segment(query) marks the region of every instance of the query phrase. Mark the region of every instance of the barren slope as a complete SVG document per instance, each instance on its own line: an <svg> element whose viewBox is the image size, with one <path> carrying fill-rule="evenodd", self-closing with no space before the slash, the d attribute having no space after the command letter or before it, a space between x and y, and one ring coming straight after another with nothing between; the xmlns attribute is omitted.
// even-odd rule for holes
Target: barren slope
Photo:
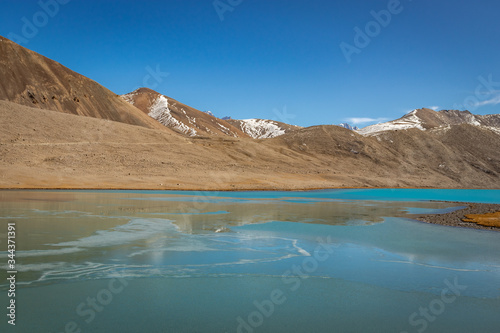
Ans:
<svg viewBox="0 0 500 333"><path fill-rule="evenodd" d="M206 113L193 108L161 94L148 88L141 88L133 92L122 96L122 98L165 126L170 128L176 131L191 136L202 135L219 135L235 137L248 137L245 133L227 122Z"/></svg>
<svg viewBox="0 0 500 333"><path fill-rule="evenodd" d="M500 114L486 115L474 115L468 111L448 110L436 111L424 108L415 110L396 120L368 126L357 131L359 133L365 135L376 135L383 132L410 129L414 128L422 130L428 130L442 127L446 127L466 124L475 126L492 128L500 131Z"/></svg>
<svg viewBox="0 0 500 333"><path fill-rule="evenodd" d="M78 115L111 120L151 128L162 128L156 122L136 108L124 101L118 96L95 82L67 68L56 62L0 36L0 100L5 100L28 106Z"/></svg>
<svg viewBox="0 0 500 333"><path fill-rule="evenodd" d="M249 136L256 139L272 138L300 129L301 127L280 122L271 120L263 119L247 119L243 120L229 119L227 122L238 128Z"/></svg>
<svg viewBox="0 0 500 333"><path fill-rule="evenodd" d="M312 158L319 159L330 165L333 170L338 170L347 174L358 183L385 187L398 186L446 188L450 187L485 188L500 188L500 135L492 130L469 125L457 125L444 130L424 131L413 129L405 131L388 131L376 137L365 137L354 132L337 126L316 126L289 133L272 140L293 150L308 155Z"/></svg>
<svg viewBox="0 0 500 333"><path fill-rule="evenodd" d="M0 188L126 188L149 189L303 189L337 187L439 187L500 188L500 135L488 130L466 125L437 132L414 130L389 132L378 137L364 137L352 131L335 126L319 126L298 130L273 139L254 140L247 138L213 137L187 137L160 130L153 130L110 121L76 116L26 107L0 100L0 127L5 130L0 132Z"/></svg>

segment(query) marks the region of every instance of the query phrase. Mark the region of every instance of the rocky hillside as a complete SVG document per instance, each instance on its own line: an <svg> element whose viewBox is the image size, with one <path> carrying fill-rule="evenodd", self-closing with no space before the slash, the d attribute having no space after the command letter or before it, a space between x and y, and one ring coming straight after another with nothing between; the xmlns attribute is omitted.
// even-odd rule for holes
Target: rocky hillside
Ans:
<svg viewBox="0 0 500 333"><path fill-rule="evenodd" d="M402 131L386 131L375 136L364 136L352 131L335 126L315 126L281 136L272 140L298 153L311 156L311 165L314 165L312 157L318 158L331 167L334 174L339 169L351 176L353 181L369 178L373 181L382 179L383 186L402 186L457 187L471 187L500 188L500 133L488 128L466 124L450 126L446 131L423 131L415 128Z"/></svg>
<svg viewBox="0 0 500 333"><path fill-rule="evenodd" d="M338 126L317 126L296 130L275 138L259 140L224 136L192 137L177 134L171 131L147 129L143 127L31 108L0 100L0 125L4 130L0 132L0 175L0 188L104 188L241 190L246 189L304 189L338 187L423 187L446 188L500 188L500 135L491 130L467 124L451 126L448 131L424 131L417 129L402 131L388 131L376 136L364 136Z"/></svg>
<svg viewBox="0 0 500 333"><path fill-rule="evenodd" d="M50 60L2 38L0 42L0 125L0 188L103 188L240 190L257 189L304 189L338 187L422 187L445 188L500 188L500 115L477 116L469 112L453 111L416 110L397 120L355 131L333 125L302 128L268 120L221 120L206 112L202 112L149 89L144 88L120 97L92 81Z"/></svg>
<svg viewBox="0 0 500 333"><path fill-rule="evenodd" d="M150 89L146 88L142 88L122 96L124 100L138 108L145 114L154 119L163 125L185 135L192 136L217 135L236 137L248 137L245 133L231 124L224 120L217 118L210 113L200 111Z"/></svg>
<svg viewBox="0 0 500 333"><path fill-rule="evenodd" d="M403 130L415 128L421 130L428 130L432 129L447 128L450 126L466 124L490 129L494 131L500 131L500 114L490 115L475 115L467 111L449 110L445 110L437 112L433 110L424 108L415 110L396 120L384 123L372 125L359 130L358 133L365 135L375 135L387 131Z"/></svg>
<svg viewBox="0 0 500 333"><path fill-rule="evenodd" d="M288 124L281 122L271 120L261 119L253 119L239 120L231 119L226 121L238 128L249 136L256 139L260 139L273 138L302 128L303 127Z"/></svg>
<svg viewBox="0 0 500 333"><path fill-rule="evenodd" d="M54 61L27 49L5 38L0 36L0 100L6 100L19 104L47 110L52 110L67 113L115 121L152 128L161 128L158 124L115 94L97 83L73 71Z"/></svg>

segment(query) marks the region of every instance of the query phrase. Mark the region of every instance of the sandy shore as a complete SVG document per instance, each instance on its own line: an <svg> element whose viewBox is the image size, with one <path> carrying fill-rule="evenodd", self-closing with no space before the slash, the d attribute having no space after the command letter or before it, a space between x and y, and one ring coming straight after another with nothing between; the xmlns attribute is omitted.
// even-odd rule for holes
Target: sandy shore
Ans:
<svg viewBox="0 0 500 333"><path fill-rule="evenodd" d="M419 215L414 218L423 222L458 227L463 227L476 229L500 231L500 227L492 227L480 225L474 222L465 222L466 216L473 215L483 216L487 214L495 213L500 211L500 204L469 203L455 202L451 202L460 206L466 206L466 208L461 209L448 213L440 214Z"/></svg>

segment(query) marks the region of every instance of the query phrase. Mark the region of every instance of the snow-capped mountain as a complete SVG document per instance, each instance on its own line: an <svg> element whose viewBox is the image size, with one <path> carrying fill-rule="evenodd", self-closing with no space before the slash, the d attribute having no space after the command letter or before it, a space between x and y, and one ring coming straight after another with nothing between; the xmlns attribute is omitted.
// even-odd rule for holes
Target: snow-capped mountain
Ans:
<svg viewBox="0 0 500 333"><path fill-rule="evenodd" d="M383 187L500 188L500 115L475 115L469 112L451 111L415 110L396 120L367 127L356 133L330 124L302 128L270 120L254 119L224 121L144 87L121 97L88 78L0 36L0 120L2 127L0 134L0 188L105 188L235 190L273 189L301 189L343 187ZM254 140L249 136L269 139ZM375 138L366 136L382 133Z"/></svg>
<svg viewBox="0 0 500 333"><path fill-rule="evenodd" d="M256 139L261 139L272 138L280 136L292 131L297 130L301 128L300 126L291 125L284 123L276 121L263 119L250 119L240 120L230 119L226 121L238 128L249 136Z"/></svg>
<svg viewBox="0 0 500 333"><path fill-rule="evenodd" d="M282 135L291 131L300 129L302 127L287 124L277 121L261 119L254 119L236 120L229 117L222 119L215 117L211 111L202 112L152 90L147 88L140 88L133 92L122 96L122 98L165 126L189 136L206 135L225 135L235 137L250 137L258 139L269 138L273 138Z"/></svg>
<svg viewBox="0 0 500 333"><path fill-rule="evenodd" d="M360 129L356 126L351 126L350 124L346 123L342 123L338 125L338 126L351 130L358 130Z"/></svg>
<svg viewBox="0 0 500 333"><path fill-rule="evenodd" d="M246 134L234 126L225 121L215 117L209 112L202 112L152 90L147 88L141 88L137 90L122 96L122 98L165 126L189 136L218 135L223 135L235 137L247 137Z"/></svg>
<svg viewBox="0 0 500 333"><path fill-rule="evenodd" d="M500 114L488 115L475 115L467 111L450 110L436 111L426 108L413 110L404 116L396 120L368 126L357 131L358 133L366 136L375 135L383 132L400 130L417 129L424 131L428 130L441 128L445 129L455 125L467 124L475 126L480 126L494 131L500 133Z"/></svg>
<svg viewBox="0 0 500 333"><path fill-rule="evenodd" d="M169 108L169 101L164 95L160 95L150 107L148 115L162 124L168 127L173 128L181 132L190 136L194 136L198 133L194 126L189 126L172 115L172 112ZM194 125L197 120L189 118L186 114L186 117L190 125Z"/></svg>

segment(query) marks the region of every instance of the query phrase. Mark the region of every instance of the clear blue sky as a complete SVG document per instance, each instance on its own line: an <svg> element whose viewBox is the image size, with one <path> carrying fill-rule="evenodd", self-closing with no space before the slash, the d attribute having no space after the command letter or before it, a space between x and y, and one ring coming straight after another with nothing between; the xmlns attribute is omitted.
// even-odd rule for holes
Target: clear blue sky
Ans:
<svg viewBox="0 0 500 333"><path fill-rule="evenodd" d="M124 94L144 85L201 110L210 110L220 117L228 115L234 118L272 118L304 126L338 123L348 120L362 126L387 118L394 119L415 108L428 107L469 109L478 114L500 113L500 2L496 0L402 0L397 7L397 0L303 0L221 0L219 14L212 0L143 1L61 0L56 15L46 15L37 0L1 0L0 34L6 37L25 38L23 45L52 59L100 83L118 94ZM379 12L390 8L391 22L376 23L371 11ZM355 26L365 31L368 24L370 43L361 38L355 43ZM358 47L347 62L340 44ZM149 71L158 69L162 72L157 80L147 76ZM36 33L25 27L27 23L40 25ZM42 3L52 3L57 0L42 0Z"/></svg>

